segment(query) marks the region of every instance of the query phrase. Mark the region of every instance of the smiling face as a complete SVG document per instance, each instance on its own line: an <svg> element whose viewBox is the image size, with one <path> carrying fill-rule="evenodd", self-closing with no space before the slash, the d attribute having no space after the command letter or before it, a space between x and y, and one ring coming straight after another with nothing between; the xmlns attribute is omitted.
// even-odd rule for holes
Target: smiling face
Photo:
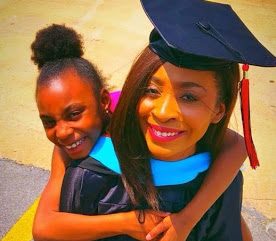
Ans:
<svg viewBox="0 0 276 241"><path fill-rule="evenodd" d="M138 106L138 117L140 121L141 129L144 135L150 152L154 158L162 160L178 160L189 156L195 153L196 149L196 144L203 136L211 123L218 123L223 116L225 111L225 105L218 102L218 91L214 72L210 71L200 71L183 68L179 68L169 63L165 63L156 71L150 80L144 95L141 99Z"/></svg>
<svg viewBox="0 0 276 241"><path fill-rule="evenodd" d="M59 76L53 79L46 85L39 86L37 90L36 100L40 116L47 136L49 140L60 147L73 159L79 159L88 155L95 142L99 136L102 130L102 118L100 112L101 107L105 108L108 105L103 101L99 101L95 98L92 86L86 81L81 79L81 77L73 70L67 70Z"/></svg>

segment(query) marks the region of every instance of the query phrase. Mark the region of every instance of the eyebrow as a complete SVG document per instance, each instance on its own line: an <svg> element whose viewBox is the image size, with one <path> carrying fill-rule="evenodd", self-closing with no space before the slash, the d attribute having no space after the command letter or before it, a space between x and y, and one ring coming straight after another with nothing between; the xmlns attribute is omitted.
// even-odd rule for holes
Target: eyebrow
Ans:
<svg viewBox="0 0 276 241"><path fill-rule="evenodd" d="M85 107L86 106L79 103L75 103L73 104L72 104L66 107L63 112L63 116L65 113L72 111L70 110L74 108L79 108L84 109ZM44 119L53 119L52 117L48 115L43 114L39 116L41 117L39 118Z"/></svg>
<svg viewBox="0 0 276 241"><path fill-rule="evenodd" d="M39 116L41 120L42 119L54 119L50 116L46 115L43 114Z"/></svg>
<svg viewBox="0 0 276 241"><path fill-rule="evenodd" d="M194 82L189 82L189 81L187 82L182 82L179 84L180 88L199 88L205 91L206 92L208 91L202 86L201 85Z"/></svg>
<svg viewBox="0 0 276 241"><path fill-rule="evenodd" d="M182 81L176 84L180 85L179 86L179 88L200 88L206 92L208 91L202 86L201 85L191 81ZM162 86L162 82L163 83L162 79L158 78L154 76L152 76L150 80L150 82L153 82L158 85Z"/></svg>
<svg viewBox="0 0 276 241"><path fill-rule="evenodd" d="M153 75L150 79L149 83L152 82L153 82L158 85L161 86L162 86L163 82L161 79L154 76Z"/></svg>
<svg viewBox="0 0 276 241"><path fill-rule="evenodd" d="M74 103L70 105L65 108L64 113L69 112L67 111L71 111L71 109L78 108L84 108L85 106L83 104L79 103Z"/></svg>

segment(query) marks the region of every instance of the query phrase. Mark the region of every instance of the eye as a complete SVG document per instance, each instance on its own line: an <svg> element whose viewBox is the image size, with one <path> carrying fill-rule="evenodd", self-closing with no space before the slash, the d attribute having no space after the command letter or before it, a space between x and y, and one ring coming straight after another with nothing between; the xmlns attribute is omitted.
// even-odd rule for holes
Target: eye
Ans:
<svg viewBox="0 0 276 241"><path fill-rule="evenodd" d="M182 94L181 99L187 102L194 102L198 100L198 99L194 94L188 93L183 95Z"/></svg>
<svg viewBox="0 0 276 241"><path fill-rule="evenodd" d="M145 90L145 94L148 95L146 94L151 95L156 95L160 94L159 89L158 91L157 87L153 86L148 86Z"/></svg>
<svg viewBox="0 0 276 241"><path fill-rule="evenodd" d="M43 119L45 118L41 119L43 125L45 129L49 129L54 127L56 125L56 121L54 119L48 118Z"/></svg>
<svg viewBox="0 0 276 241"><path fill-rule="evenodd" d="M81 117L81 113L83 112L80 111L73 111L69 113L68 114L67 118L70 120L74 120L73 121L77 120Z"/></svg>

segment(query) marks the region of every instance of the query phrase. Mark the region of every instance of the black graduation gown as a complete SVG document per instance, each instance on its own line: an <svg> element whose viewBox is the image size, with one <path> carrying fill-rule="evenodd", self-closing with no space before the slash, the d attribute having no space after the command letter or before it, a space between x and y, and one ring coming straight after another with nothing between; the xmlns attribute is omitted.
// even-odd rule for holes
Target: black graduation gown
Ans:
<svg viewBox="0 0 276 241"><path fill-rule="evenodd" d="M120 175L103 165L92 157L89 157L81 161L73 161L66 171L63 182L61 194L60 211L90 215L108 214L133 210L133 207L122 183ZM242 192L243 178L240 171L231 184L223 194L205 214L192 231L186 241L242 241L241 228L241 218ZM207 172L201 173L193 180L183 184L158 186L157 188L160 199L161 210L173 213L180 211L188 204L199 188ZM123 235L106 238L100 240L117 241L131 241L136 240L131 237ZM173 175L169 172L168 175ZM141 208L147 208L146 206Z"/></svg>

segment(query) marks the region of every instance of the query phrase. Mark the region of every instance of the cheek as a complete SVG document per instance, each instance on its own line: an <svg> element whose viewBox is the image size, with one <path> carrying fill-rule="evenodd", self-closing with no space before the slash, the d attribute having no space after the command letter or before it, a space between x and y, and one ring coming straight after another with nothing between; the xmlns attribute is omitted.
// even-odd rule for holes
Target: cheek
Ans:
<svg viewBox="0 0 276 241"><path fill-rule="evenodd" d="M82 126L86 126L86 130L90 133L90 135L96 136L95 137L99 135L99 133L101 133L103 126L102 127L103 122L102 117L101 119L100 115L96 115L95 118L93 118L89 117L83 120L82 125Z"/></svg>
<svg viewBox="0 0 276 241"><path fill-rule="evenodd" d="M205 129L207 125L207 129L210 123L211 123L212 117L213 116L212 111L205 106L206 107L187 108L181 108L182 116L182 120L195 129Z"/></svg>
<svg viewBox="0 0 276 241"><path fill-rule="evenodd" d="M55 137L54 132L53 130L49 129L44 129L45 131L45 133L49 141L55 144L58 144Z"/></svg>
<svg viewBox="0 0 276 241"><path fill-rule="evenodd" d="M153 107L153 101L148 99L149 98L142 98L138 105L138 117L143 117L148 115L152 109Z"/></svg>

